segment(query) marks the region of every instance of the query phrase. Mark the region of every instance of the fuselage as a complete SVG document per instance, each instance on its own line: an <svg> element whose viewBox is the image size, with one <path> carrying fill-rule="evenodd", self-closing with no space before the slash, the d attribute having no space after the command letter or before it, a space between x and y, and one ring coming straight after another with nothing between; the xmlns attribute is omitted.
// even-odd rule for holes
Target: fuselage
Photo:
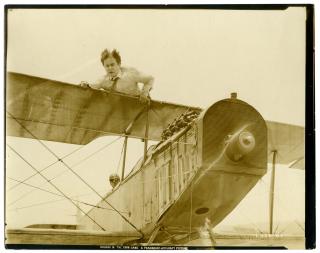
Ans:
<svg viewBox="0 0 320 253"><path fill-rule="evenodd" d="M125 179L121 182L97 204L100 208L93 208L84 216L79 219L78 229L93 230L101 230L89 217L93 219L108 232L135 232L135 227L142 232L147 239L156 227L161 227L158 237L163 241L172 231L187 232L193 232L203 225L207 219L213 227L222 221L238 204L266 172L267 168L267 131L265 122L261 116L253 107L238 99L226 99L217 102L199 115L192 123L176 132L169 138L150 148L146 160L141 159ZM124 216L127 220L120 216Z"/></svg>

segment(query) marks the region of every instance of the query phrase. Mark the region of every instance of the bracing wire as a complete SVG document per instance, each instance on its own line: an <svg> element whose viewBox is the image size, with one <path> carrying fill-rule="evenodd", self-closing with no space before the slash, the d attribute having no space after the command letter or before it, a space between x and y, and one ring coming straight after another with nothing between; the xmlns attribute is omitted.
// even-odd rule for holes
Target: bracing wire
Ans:
<svg viewBox="0 0 320 253"><path fill-rule="evenodd" d="M119 176L119 171L122 158L125 146L125 142L124 141L122 148L118 163L117 168L117 173Z"/></svg>
<svg viewBox="0 0 320 253"><path fill-rule="evenodd" d="M277 199L277 205L279 206L283 213L289 213L289 212L285 206L283 206L283 202L281 198L277 195L279 194L275 194L275 196L274 197L276 201ZM303 227L301 227L301 225L295 220L292 222L296 223L297 226L303 231L304 231ZM265 187L269 187L265 181L261 178L260 181L262 182ZM289 225L287 225L286 228L281 230L282 232L286 230Z"/></svg>
<svg viewBox="0 0 320 253"><path fill-rule="evenodd" d="M24 126L17 120L18 119L14 117L10 112L6 111L20 126L35 138L40 144L41 145L50 153L60 161L60 158L57 158L56 154L46 145L33 134Z"/></svg>
<svg viewBox="0 0 320 253"><path fill-rule="evenodd" d="M261 234L263 234L263 232L259 229L258 225L254 222L253 222L251 218L249 218L249 216L243 213L241 209L239 208L238 210L241 216L242 216L246 219L244 220L247 220L252 227Z"/></svg>
<svg viewBox="0 0 320 253"><path fill-rule="evenodd" d="M83 159L72 165L70 166L73 168L77 166L88 159L100 152L112 144L119 140L122 136L118 136L118 137L105 145L99 149L97 151L93 152L89 155Z"/></svg>
<svg viewBox="0 0 320 253"><path fill-rule="evenodd" d="M59 161L65 165L67 168L67 163L66 165L64 161L61 160L64 158L60 158L54 154L54 152L52 151L43 143L34 136L44 147L46 147L47 150L51 152L50 153L54 155L58 160ZM21 124L18 120L13 117L20 125L32 135L25 127L21 125ZM195 143L187 143L179 142L179 143L187 145L192 145ZM85 160L84 158L83 160L82 160L78 163L73 165L72 167L75 167L76 166ZM102 150L104 147L98 151L93 153L92 155L93 155ZM120 158L120 160L123 152L123 148L122 151ZM87 159L92 156L90 154L90 156L85 159ZM121 138L121 137L122 136L118 137ZM69 168L68 168L69 170L71 169ZM59 173L58 177L60 175ZM118 168L119 170L119 165ZM109 202L108 204L110 205ZM114 141L116 141L115 139ZM177 142L176 140L175 142ZM52 178L51 180L53 180Z"/></svg>
<svg viewBox="0 0 320 253"><path fill-rule="evenodd" d="M20 180L15 179L11 177L6 177L11 180L27 186L31 187L35 189L37 189L41 191L46 192L57 196L61 196L63 195L47 190L40 187L29 184L24 182Z"/></svg>
<svg viewBox="0 0 320 253"><path fill-rule="evenodd" d="M154 179L147 180L143 179L136 180L134 184L139 184L137 185L146 184L151 182L157 182L158 180L170 178L174 178L180 175L186 176L184 175L189 175L190 178L194 173L194 171L187 171L180 174L176 173L171 174L170 176L162 177L158 177ZM32 193L35 190L30 190L32 191L27 192L21 196L19 198L8 204L8 206L10 206L14 204L20 200L24 198L28 195ZM69 170L66 170L56 176L50 179L50 181L51 181L55 179L63 174ZM47 183L46 181L43 185Z"/></svg>
<svg viewBox="0 0 320 253"><path fill-rule="evenodd" d="M100 152L109 146L114 143L122 137L120 135L119 137L113 140L109 143L105 145L96 151L92 152L91 154L74 164L69 167L74 168L76 167L93 156L94 155ZM67 169L63 171L57 175L50 179L50 180L54 180L69 171L68 169Z"/></svg>
<svg viewBox="0 0 320 253"><path fill-rule="evenodd" d="M22 195L18 198L11 202L7 204L8 207L11 206L19 201L23 199L30 194L36 190L34 189L31 190ZM41 185L43 185L47 183L46 181L44 184Z"/></svg>
<svg viewBox="0 0 320 253"><path fill-rule="evenodd" d="M121 133L117 133L106 131L93 129L80 127L72 126L72 128L76 129L83 130L91 132L94 132L106 135L114 135L124 137L126 136L132 138L143 140L159 141L162 139L152 138L147 138L143 136L133 135L134 134ZM58 126L62 126L61 125L45 122L37 121L33 120L32 122L37 123L48 125ZM18 120L18 119L13 116L12 114L7 111L6 111L9 115L10 113L10 117L18 122ZM20 119L19 120L20 121L30 121L32 120ZM20 122L19 123L20 125Z"/></svg>
<svg viewBox="0 0 320 253"><path fill-rule="evenodd" d="M83 210L76 204L75 204L73 200L67 196L54 184L49 180L40 172L31 164L8 144L5 144L16 154L34 170L39 172L39 175L51 185L67 199L83 213L91 220L97 225L104 231L106 230L92 218Z"/></svg>
<svg viewBox="0 0 320 253"><path fill-rule="evenodd" d="M9 179L20 183L25 185L39 190L50 194L58 196L63 197L63 199L56 200L52 201L53 202L52 203L57 201L64 200L65 200L64 196L60 194L44 189L40 187L29 184L13 178L9 177L8 177ZM71 197L69 198L75 202L76 202L89 206L101 209L110 210L110 211L114 211L114 210L110 208L106 208L92 204L74 199ZM24 207L13 208L15 209L13 210L17 210L24 209L29 207L38 206L42 204L40 203L37 204ZM51 202L41 202L44 204L51 203ZM121 212L124 213L129 213L127 212Z"/></svg>
<svg viewBox="0 0 320 253"><path fill-rule="evenodd" d="M73 168L77 166L81 163L93 156L93 154L96 154L112 144L121 138L122 137L118 137L118 138L103 146L103 147L96 151L92 153L91 154L75 164L74 163L71 167ZM13 204L14 204L27 196L33 192L34 192L34 190L30 190L32 191L29 191L24 194L17 199L12 202L7 205L10 206ZM70 170L67 169L50 179L50 181L54 180L64 174ZM27 179L25 180L23 180L23 182L27 181ZM39 171L44 171L45 169L41 170ZM39 173L35 173L34 175L38 174ZM59 161L57 160L55 163L56 163Z"/></svg>
<svg viewBox="0 0 320 253"><path fill-rule="evenodd" d="M46 150L47 150L53 155L67 168L78 178L87 186L94 192L96 193L96 195L100 197L102 201L103 201L107 204L113 209L129 224L137 231L143 236L144 234L133 224L124 216L112 205L99 193L89 184L78 174L67 164L60 158L47 146L41 141L31 132L16 119L11 113L7 112L8 113L9 113L14 120L24 129L43 146L44 146ZM51 181L46 180L49 182Z"/></svg>
<svg viewBox="0 0 320 253"><path fill-rule="evenodd" d="M88 192L81 194L74 195L71 197L77 197L86 196L94 194L91 190L90 192ZM43 185L37 186L33 185L23 182L22 184L35 188L36 187L42 188L41 187L39 187ZM9 179L17 182L21 182L21 181L11 177L6 177ZM45 190L47 189L41 188ZM50 178L49 180L51 181ZM45 183L47 183L46 181ZM76 201L78 201L77 199Z"/></svg>
<svg viewBox="0 0 320 253"><path fill-rule="evenodd" d="M20 182L16 184L8 189L8 192L12 190L22 184L22 183L27 181L32 178L38 174L38 173L39 172L35 173L27 177ZM76 152L82 148L84 147L82 146L81 146L70 153L62 157L61 159L64 159L68 157ZM59 162L58 160L50 164L44 168L38 171L42 172Z"/></svg>
<svg viewBox="0 0 320 253"><path fill-rule="evenodd" d="M66 200L65 198L61 198L59 199L53 200L41 202L32 204L33 205L28 205L20 207L10 209L7 211L16 211L16 212L20 210L26 209L34 207L42 206L48 204L50 204L58 202L65 200Z"/></svg>

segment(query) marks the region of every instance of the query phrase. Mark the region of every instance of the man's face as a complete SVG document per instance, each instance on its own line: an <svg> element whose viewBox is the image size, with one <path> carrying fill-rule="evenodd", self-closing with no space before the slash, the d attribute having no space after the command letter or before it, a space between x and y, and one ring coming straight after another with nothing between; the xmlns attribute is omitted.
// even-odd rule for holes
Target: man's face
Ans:
<svg viewBox="0 0 320 253"><path fill-rule="evenodd" d="M110 75L112 77L116 77L120 71L120 66L115 59L111 56L104 60L104 64L103 64L106 71L108 75Z"/></svg>

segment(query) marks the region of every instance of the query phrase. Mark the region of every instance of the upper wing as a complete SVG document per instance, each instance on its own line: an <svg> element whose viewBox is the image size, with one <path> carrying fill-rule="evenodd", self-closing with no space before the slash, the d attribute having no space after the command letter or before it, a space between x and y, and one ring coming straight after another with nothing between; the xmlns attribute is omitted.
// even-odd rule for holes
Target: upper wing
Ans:
<svg viewBox="0 0 320 253"><path fill-rule="evenodd" d="M305 140L304 138L305 134L305 130L303 127L292 125L276 122L266 121L268 129L268 145L269 157L268 155L269 162L272 162L272 152L275 151L277 152L276 163L285 164L289 165L289 167L294 168L304 169L305 145Z"/></svg>
<svg viewBox="0 0 320 253"><path fill-rule="evenodd" d="M7 77L6 97L7 101L7 135L84 145L98 137L105 135L122 135L130 128L129 136L136 138L144 138L147 119L147 111L145 105L139 102L137 97L91 89L85 89L78 86L27 75L8 72ZM269 162L272 162L272 151L277 150L277 163L288 164L295 168L304 168L304 128L287 124L267 121L268 130ZM148 121L149 125L148 138L152 140L161 140L161 131L179 115L189 109L200 112L200 108L191 107L157 101L152 101L149 111Z"/></svg>
<svg viewBox="0 0 320 253"><path fill-rule="evenodd" d="M129 127L130 129L129 136L136 138L144 138L147 119L147 111L149 111L148 120L149 124L148 139L155 140L160 140L163 129L178 116L190 108L197 111L202 109L197 108L157 101L152 101L149 110L139 101L137 97L91 89L85 89L75 85L17 73L7 72L7 79L6 95L7 103L7 127L6 129L7 135L21 137L84 145L98 137L105 135L123 135Z"/></svg>

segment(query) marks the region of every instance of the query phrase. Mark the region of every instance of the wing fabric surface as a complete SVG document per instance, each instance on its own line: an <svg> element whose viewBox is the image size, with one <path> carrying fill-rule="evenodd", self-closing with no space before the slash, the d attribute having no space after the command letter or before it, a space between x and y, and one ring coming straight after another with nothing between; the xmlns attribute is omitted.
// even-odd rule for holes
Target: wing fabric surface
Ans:
<svg viewBox="0 0 320 253"><path fill-rule="evenodd" d="M75 85L17 73L7 72L7 87L6 91L7 107L7 135L19 137L32 138L51 141L84 145L101 136L108 135L123 135L128 127L132 124L130 133L126 133L131 137L136 138L145 138L146 121L148 112L149 128L149 132L148 139L155 140L160 140L163 129L177 117L189 109L201 111L201 108L190 107L157 101L152 101L149 109L139 101L137 97L91 89L85 89Z"/></svg>
<svg viewBox="0 0 320 253"><path fill-rule="evenodd" d="M277 151L276 163L285 164L289 165L290 168L304 169L305 145L305 130L303 127L292 125L276 122L266 121L268 129L268 152L269 150L268 162L272 163L272 152Z"/></svg>

